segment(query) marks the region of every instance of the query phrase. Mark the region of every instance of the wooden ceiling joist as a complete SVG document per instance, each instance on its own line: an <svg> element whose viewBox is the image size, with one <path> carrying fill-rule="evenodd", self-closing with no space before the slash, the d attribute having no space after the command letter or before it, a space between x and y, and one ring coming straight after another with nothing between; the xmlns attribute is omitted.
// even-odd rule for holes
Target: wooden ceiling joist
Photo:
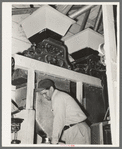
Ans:
<svg viewBox="0 0 122 149"><path fill-rule="evenodd" d="M26 14L30 14L37 10L37 9L41 7L35 7L33 8L12 8L12 15L17 15Z"/></svg>

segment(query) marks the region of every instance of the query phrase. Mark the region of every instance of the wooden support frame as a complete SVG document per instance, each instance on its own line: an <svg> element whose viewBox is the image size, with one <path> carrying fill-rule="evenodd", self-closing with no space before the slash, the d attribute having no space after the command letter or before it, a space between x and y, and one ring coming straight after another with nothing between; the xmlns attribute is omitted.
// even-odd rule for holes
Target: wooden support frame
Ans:
<svg viewBox="0 0 122 149"><path fill-rule="evenodd" d="M27 86L27 94L26 105L26 109L33 109L33 101L34 95L35 81L35 73L33 69L29 69L28 72Z"/></svg>
<svg viewBox="0 0 122 149"><path fill-rule="evenodd" d="M111 5L104 5L102 6L103 12L103 20L104 30L105 48L104 46L105 50L106 65L106 69L107 78L108 90L109 101L110 111L111 127L112 137L112 144L114 145L118 145L119 143L119 101L117 97L117 58L116 47L115 32L114 25L113 10L113 6Z"/></svg>
<svg viewBox="0 0 122 149"><path fill-rule="evenodd" d="M15 59L15 68L19 68L27 70L32 69L36 71L36 70L41 72L44 73L51 75L57 76L58 77L63 78L76 82L82 82L90 84L98 87L102 87L101 84L101 80L97 78L90 76L80 73L74 72L74 71L63 68L53 65L52 65L42 62L26 57L16 54L14 55L13 55Z"/></svg>
<svg viewBox="0 0 122 149"><path fill-rule="evenodd" d="M83 83L81 82L77 82L77 83L76 87L77 85L76 90L76 96L79 102L82 104L83 100L82 102L83 98Z"/></svg>
<svg viewBox="0 0 122 149"><path fill-rule="evenodd" d="M35 86L35 71L39 71L43 73L52 75L58 77L67 79L73 81L77 83L77 97L80 103L82 104L82 98L83 94L82 89L83 82L91 84L95 86L102 87L101 84L101 80L97 78L83 74L75 72L71 70L52 65L42 62L29 58L17 54L13 55L15 59L15 68L19 68L23 69L28 70L28 74L27 91L27 95L26 108L25 112L27 116L25 118L26 123L28 120L27 127L25 123L23 123L24 125L27 129L27 133L24 132L25 131L26 131L24 127L21 131L21 135L22 137L22 132L23 130L24 135L24 139L22 138L24 144L33 144L34 130L35 116L35 112L33 109L33 103L34 105L33 99L35 98L33 98ZM30 134L28 133L30 130Z"/></svg>

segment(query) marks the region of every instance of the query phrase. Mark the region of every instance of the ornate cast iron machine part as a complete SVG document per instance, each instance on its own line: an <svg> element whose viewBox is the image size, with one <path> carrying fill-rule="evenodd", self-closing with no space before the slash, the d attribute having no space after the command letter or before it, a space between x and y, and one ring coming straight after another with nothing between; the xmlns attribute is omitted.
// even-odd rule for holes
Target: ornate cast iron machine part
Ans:
<svg viewBox="0 0 122 149"><path fill-rule="evenodd" d="M100 78L101 79L103 74L104 74L106 70L105 66L100 63L100 61L99 56L96 56L92 54L90 55L77 60L74 62L73 63L73 70L79 72L89 75Z"/></svg>
<svg viewBox="0 0 122 149"><path fill-rule="evenodd" d="M44 39L43 41L38 43L36 46L32 45L28 50L23 51L23 55L31 58L36 59L40 61L48 63L61 67L69 69L71 69L70 65L69 64L68 58L68 54L66 46L61 42L51 38L47 38L49 39Z"/></svg>
<svg viewBox="0 0 122 149"><path fill-rule="evenodd" d="M11 142L11 144L19 144L22 142L19 140L17 140L17 134L21 127L21 123L22 123L24 119L18 118L14 118L14 114L18 113L19 112L24 109L23 107L19 107L14 100L11 100L14 105L19 109L17 110L12 112L11 115L11 133L14 133L14 138Z"/></svg>
<svg viewBox="0 0 122 149"><path fill-rule="evenodd" d="M18 118L11 118L11 133L14 133L14 140L12 140L11 144L19 144L22 142L19 140L17 140L17 133L20 129L21 127L21 123L22 123L24 119Z"/></svg>

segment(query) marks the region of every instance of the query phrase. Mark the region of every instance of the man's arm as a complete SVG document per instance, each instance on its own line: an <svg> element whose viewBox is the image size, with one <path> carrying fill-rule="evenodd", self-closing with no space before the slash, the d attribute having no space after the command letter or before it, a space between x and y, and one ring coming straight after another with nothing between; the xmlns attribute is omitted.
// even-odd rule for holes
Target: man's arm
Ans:
<svg viewBox="0 0 122 149"><path fill-rule="evenodd" d="M53 105L53 110L54 118L53 125L52 140L52 144L57 144L59 140L62 130L65 124L66 116L66 106L64 98L63 100L62 97L60 99L60 95L55 101L55 103Z"/></svg>

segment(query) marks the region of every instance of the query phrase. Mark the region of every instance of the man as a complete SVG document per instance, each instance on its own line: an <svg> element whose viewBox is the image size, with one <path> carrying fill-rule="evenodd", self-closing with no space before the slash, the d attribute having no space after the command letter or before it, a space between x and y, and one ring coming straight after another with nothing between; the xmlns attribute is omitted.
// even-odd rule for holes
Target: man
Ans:
<svg viewBox="0 0 122 149"><path fill-rule="evenodd" d="M58 144L59 142L60 136L61 138L61 140L65 141L66 144L90 144L91 137L90 133L90 129L88 125L84 122L87 118L86 116L81 109L74 99L71 96L64 92L57 90L53 81L49 79L43 79L45 80L41 80L38 84L38 89L35 91L37 91L45 98L49 101L52 101L52 109L54 117L53 126L52 136L51 143L54 144ZM62 138L61 136L62 133Z"/></svg>

